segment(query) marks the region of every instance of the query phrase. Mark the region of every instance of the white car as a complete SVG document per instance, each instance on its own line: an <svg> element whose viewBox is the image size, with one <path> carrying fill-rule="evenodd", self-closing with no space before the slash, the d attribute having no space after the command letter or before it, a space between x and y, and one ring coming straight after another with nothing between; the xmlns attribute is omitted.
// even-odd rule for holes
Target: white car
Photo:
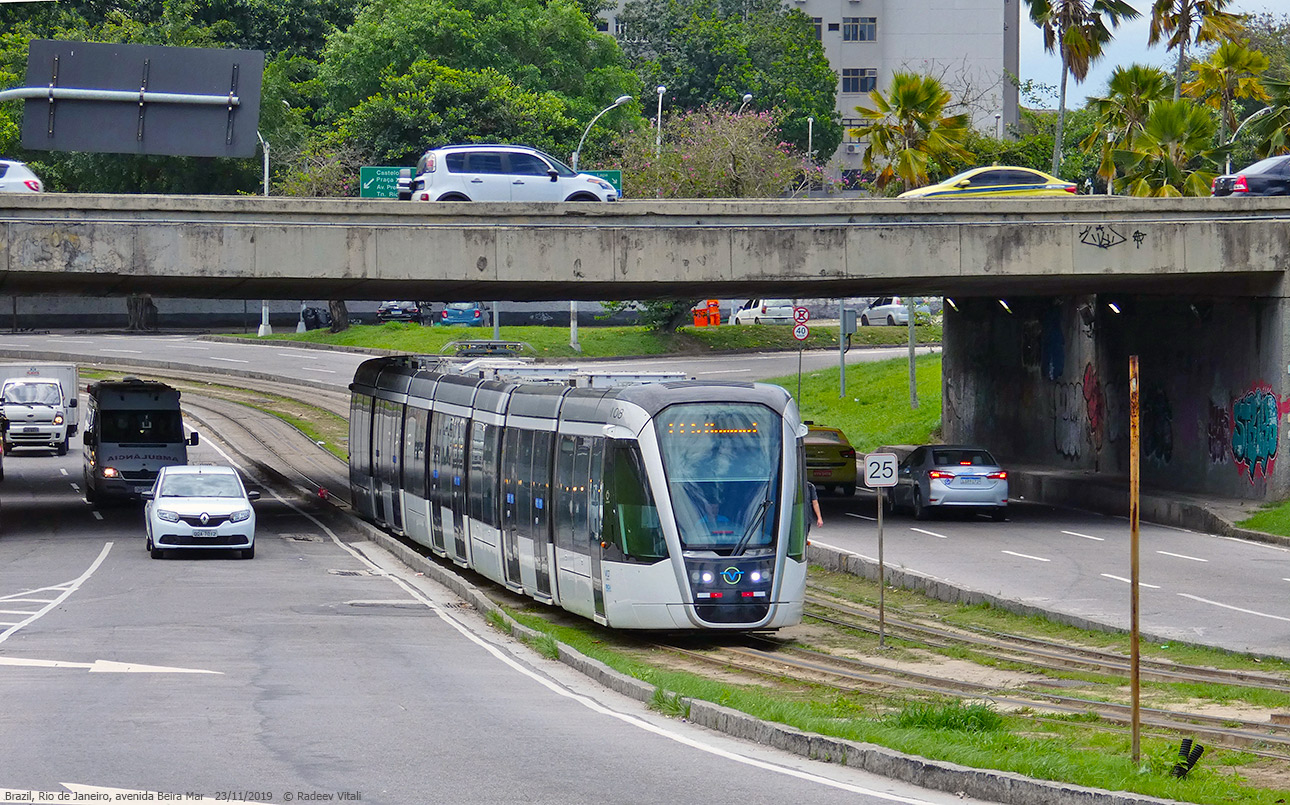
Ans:
<svg viewBox="0 0 1290 805"><path fill-rule="evenodd" d="M893 297L881 297L874 300L862 311L860 318L860 324L864 326L885 324L887 325L908 324L909 316L907 301L904 297L895 296ZM930 314L930 308L925 305L920 305L915 309L919 313Z"/></svg>
<svg viewBox="0 0 1290 805"><path fill-rule="evenodd" d="M507 202L617 201L618 194L613 185L601 178L574 171L556 158L538 149L520 145L493 145L474 144L448 146L432 149L423 154L411 176L399 179L399 198L417 201L482 201Z"/></svg>
<svg viewBox="0 0 1290 805"><path fill-rule="evenodd" d="M172 465L161 468L153 488L142 493L145 504L146 548L154 559L162 558L166 549L238 550L242 559L252 559L255 553L254 538L256 519L251 502L259 499L259 492L246 490L237 472L232 467L196 465Z"/></svg>
<svg viewBox="0 0 1290 805"><path fill-rule="evenodd" d="M737 325L746 324L793 324L793 316L794 304L792 299L753 299L748 301L735 312L732 319L732 323Z"/></svg>
<svg viewBox="0 0 1290 805"><path fill-rule="evenodd" d="M41 181L24 163L10 160L0 160L0 192L31 193L38 193L43 192L43 185Z"/></svg>

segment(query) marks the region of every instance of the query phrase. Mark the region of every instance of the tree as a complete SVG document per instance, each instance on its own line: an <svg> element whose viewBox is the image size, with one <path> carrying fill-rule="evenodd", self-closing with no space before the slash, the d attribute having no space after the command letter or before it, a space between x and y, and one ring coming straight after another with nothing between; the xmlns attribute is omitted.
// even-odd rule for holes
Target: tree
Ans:
<svg viewBox="0 0 1290 805"><path fill-rule="evenodd" d="M1248 129L1256 138L1255 154L1260 158L1290 152L1290 80L1265 80L1264 87L1269 92L1268 113L1249 123Z"/></svg>
<svg viewBox="0 0 1290 805"><path fill-rule="evenodd" d="M1140 14L1123 0L1026 0L1032 22L1043 31L1045 51L1058 53L1062 64L1057 118L1051 172L1057 173L1061 165L1068 76L1073 76L1078 84L1087 77L1089 68L1102 54L1102 46L1113 38L1111 31L1123 21L1137 18Z"/></svg>
<svg viewBox="0 0 1290 805"><path fill-rule="evenodd" d="M898 71L892 77L886 94L876 89L868 93L874 108L860 106L855 110L868 122L850 131L850 135L867 141L862 164L866 171L877 170L876 184L882 189L899 178L904 189L926 183L932 160L965 158L968 153L962 145L970 130L968 114L945 115L945 110L953 101L951 94L933 77Z"/></svg>
<svg viewBox="0 0 1290 805"><path fill-rule="evenodd" d="M1106 96L1090 98L1087 105L1096 115L1095 129L1079 144L1085 150L1100 150L1102 157L1097 173L1109 183L1113 182L1116 172L1113 154L1116 149L1125 149L1133 137L1141 132L1149 113L1151 103L1169 98L1171 89L1168 76L1159 68L1137 64L1115 68L1110 77Z"/></svg>
<svg viewBox="0 0 1290 805"><path fill-rule="evenodd" d="M1152 104L1142 129L1132 138L1129 148L1115 152L1116 161L1126 172L1124 183L1127 193L1137 196L1165 197L1188 196L1208 196L1215 172L1216 160L1222 150L1214 147L1216 123L1211 112L1186 100L1163 100Z"/></svg>
<svg viewBox="0 0 1290 805"><path fill-rule="evenodd" d="M623 26L622 47L645 87L666 86L666 107L690 110L723 105L738 109L745 94L751 93L750 111L776 110L783 139L804 153L807 149L808 118L815 118L811 148L826 161L841 143L842 132L836 109L837 77L830 66L810 19L799 11L786 9L779 0L628 0L617 20Z"/></svg>
<svg viewBox="0 0 1290 805"><path fill-rule="evenodd" d="M1258 79L1268 66L1268 59L1257 51L1252 51L1233 41L1221 43L1207 61L1195 64L1196 79L1181 87L1186 94L1217 110L1220 115L1220 143L1227 143L1229 132L1234 132L1239 125L1235 115L1234 103L1238 99L1268 100L1268 95Z"/></svg>
<svg viewBox="0 0 1290 805"><path fill-rule="evenodd" d="M631 198L778 198L799 188L807 178L811 165L805 154L796 152L779 138L780 123L774 113L741 114L709 107L668 118L664 124L664 147L657 153L653 128L640 126L621 136L614 146L624 173L624 197Z"/></svg>
<svg viewBox="0 0 1290 805"><path fill-rule="evenodd" d="M1290 80L1290 15L1275 16L1269 11L1245 16L1243 20L1243 36L1248 38L1247 47L1260 52L1267 56L1270 63L1266 74L1277 80Z"/></svg>
<svg viewBox="0 0 1290 805"><path fill-rule="evenodd" d="M1225 39L1234 39L1241 29L1240 18L1224 10L1231 0L1154 0L1152 5L1148 44L1153 45L1167 38L1166 49L1178 51L1174 77L1174 100L1179 100L1182 88L1184 71L1187 65L1187 48L1193 43L1219 42Z"/></svg>

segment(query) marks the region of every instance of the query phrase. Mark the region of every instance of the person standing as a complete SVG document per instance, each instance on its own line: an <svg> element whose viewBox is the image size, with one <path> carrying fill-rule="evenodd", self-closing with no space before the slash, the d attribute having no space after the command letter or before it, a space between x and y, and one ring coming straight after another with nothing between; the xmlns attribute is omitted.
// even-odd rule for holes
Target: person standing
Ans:
<svg viewBox="0 0 1290 805"><path fill-rule="evenodd" d="M818 500L818 494L815 486L812 482L807 482L807 496L817 525L822 527L823 523L820 506Z"/></svg>

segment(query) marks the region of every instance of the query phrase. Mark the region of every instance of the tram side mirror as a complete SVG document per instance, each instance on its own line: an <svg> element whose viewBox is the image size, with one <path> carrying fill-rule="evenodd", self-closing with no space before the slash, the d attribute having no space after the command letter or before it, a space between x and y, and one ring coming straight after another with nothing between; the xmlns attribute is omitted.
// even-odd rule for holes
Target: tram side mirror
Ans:
<svg viewBox="0 0 1290 805"><path fill-rule="evenodd" d="M197 446L199 443L199 436L197 431L193 431L190 436L187 442L188 446Z"/></svg>

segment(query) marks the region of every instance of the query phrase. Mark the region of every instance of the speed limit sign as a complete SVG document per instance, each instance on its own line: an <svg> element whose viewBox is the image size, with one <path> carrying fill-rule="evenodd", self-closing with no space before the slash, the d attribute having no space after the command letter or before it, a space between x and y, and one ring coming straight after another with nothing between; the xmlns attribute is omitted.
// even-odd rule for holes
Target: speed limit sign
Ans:
<svg viewBox="0 0 1290 805"><path fill-rule="evenodd" d="M793 337L800 341L806 340L809 335L809 328L804 324L796 324L793 329Z"/></svg>
<svg viewBox="0 0 1290 805"><path fill-rule="evenodd" d="M890 453L871 453L865 456L864 462L863 483L871 488L895 487L897 478L897 455Z"/></svg>

